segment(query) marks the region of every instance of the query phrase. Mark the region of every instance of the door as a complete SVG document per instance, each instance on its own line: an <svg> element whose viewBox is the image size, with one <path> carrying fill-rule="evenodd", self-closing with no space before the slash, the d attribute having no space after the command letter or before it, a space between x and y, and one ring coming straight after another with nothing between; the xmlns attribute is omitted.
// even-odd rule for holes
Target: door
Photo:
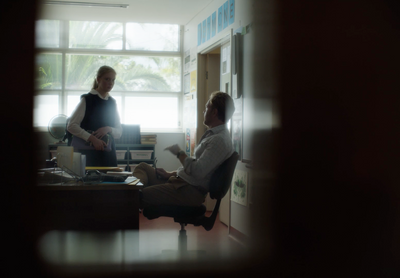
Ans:
<svg viewBox="0 0 400 278"><path fill-rule="evenodd" d="M230 36L225 37L219 42L198 55L198 89L199 95L197 105L197 143L206 130L206 128L203 123L203 112L210 95L214 91L219 90L227 93L231 95L231 53L232 29ZM229 227L230 223L230 189L222 200L219 211L219 217L220 221ZM207 197L205 203L207 210L212 210L216 202ZM227 126L230 130L230 121ZM200 97L201 93L204 97Z"/></svg>
<svg viewBox="0 0 400 278"><path fill-rule="evenodd" d="M206 54L206 90L204 102L206 103L208 101L209 97L213 91L219 90L220 86L220 48L218 48L211 52ZM208 194L205 205L208 211L212 211L215 205L216 201L211 199ZM204 106L202 110L198 112L204 111Z"/></svg>

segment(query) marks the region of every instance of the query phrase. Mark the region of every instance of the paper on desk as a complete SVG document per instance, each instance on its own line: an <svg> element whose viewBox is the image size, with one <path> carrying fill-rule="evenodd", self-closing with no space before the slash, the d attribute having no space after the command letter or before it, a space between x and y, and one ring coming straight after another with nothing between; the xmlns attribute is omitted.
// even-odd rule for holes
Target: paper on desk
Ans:
<svg viewBox="0 0 400 278"><path fill-rule="evenodd" d="M119 172L111 171L107 171L107 173L105 174L110 175L114 175L118 176L121 175L132 176L133 172L125 171Z"/></svg>
<svg viewBox="0 0 400 278"><path fill-rule="evenodd" d="M141 180L135 177L129 177L124 181L126 182L130 185L143 186L143 184L138 182L141 182L139 181Z"/></svg>
<svg viewBox="0 0 400 278"><path fill-rule="evenodd" d="M139 186L143 186L143 184L139 182L141 180L137 178L132 176L133 177L127 177L127 179L123 182L103 182L100 184L126 184Z"/></svg>
<svg viewBox="0 0 400 278"><path fill-rule="evenodd" d="M49 168L47 169L52 169L53 171L45 169L40 169L46 171L42 171L44 172L39 171L39 182L49 184L56 184L69 182L75 180L75 178L68 173L67 172L58 170L54 171L54 168ZM60 168L55 168L58 169Z"/></svg>
<svg viewBox="0 0 400 278"><path fill-rule="evenodd" d="M72 169L73 167L73 160L74 148L71 146L58 146L57 149L57 166L63 168L61 167L65 166L69 169Z"/></svg>

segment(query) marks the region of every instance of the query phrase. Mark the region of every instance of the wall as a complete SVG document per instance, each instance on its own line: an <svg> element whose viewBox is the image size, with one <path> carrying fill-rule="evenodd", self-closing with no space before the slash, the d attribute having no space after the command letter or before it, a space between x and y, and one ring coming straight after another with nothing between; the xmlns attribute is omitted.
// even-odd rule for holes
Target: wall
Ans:
<svg viewBox="0 0 400 278"><path fill-rule="evenodd" d="M234 22L220 32L216 32L216 35L208 40L204 43L198 45L198 24L201 23L216 11L218 17L218 9L225 3L230 1L222 0L215 0L209 4L206 8L193 18L188 24L184 26L184 51L189 51L192 53L199 53L209 48L213 45L224 39L228 36L230 36L231 29L235 30L239 28L247 25L252 22L252 1L246 0L235 0L235 17ZM246 235L250 235L250 229L249 222L251 211L249 205L244 206L231 201L231 226L240 232ZM239 161L238 164L237 169L243 170L247 172L249 169L244 166L246 165ZM203 96L204 92L199 90L194 96L198 98ZM252 81L251 77L248 77L247 81L250 88L253 81ZM198 117L202 117L201 113L198 113ZM253 67L252 63L246 66ZM202 73L196 73L199 75Z"/></svg>

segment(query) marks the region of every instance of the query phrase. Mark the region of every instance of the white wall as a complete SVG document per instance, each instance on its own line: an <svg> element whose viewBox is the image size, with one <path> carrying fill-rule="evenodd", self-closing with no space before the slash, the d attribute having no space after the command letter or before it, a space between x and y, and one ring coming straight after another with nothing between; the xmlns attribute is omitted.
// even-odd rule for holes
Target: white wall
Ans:
<svg viewBox="0 0 400 278"><path fill-rule="evenodd" d="M80 1L81 2L95 2L118 3L129 4L129 8L114 8L94 7L59 5L40 5L37 16L38 18L51 19L71 20L104 21L130 22L129 21L144 23L152 23L175 24L183 25L190 21L196 14L213 0L125 0L121 1L117 0L105 0L101 1L97 0Z"/></svg>

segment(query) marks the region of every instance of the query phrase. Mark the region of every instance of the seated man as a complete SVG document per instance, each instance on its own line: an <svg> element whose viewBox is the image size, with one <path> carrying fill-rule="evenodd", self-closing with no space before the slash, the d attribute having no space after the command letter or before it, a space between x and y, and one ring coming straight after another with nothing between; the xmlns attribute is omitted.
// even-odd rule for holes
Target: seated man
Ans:
<svg viewBox="0 0 400 278"><path fill-rule="evenodd" d="M141 207L165 205L192 206L200 206L204 201L209 190L208 185L211 176L221 163L230 157L234 151L231 138L226 124L232 116L235 109L232 98L226 93L216 91L211 94L204 111L204 123L208 128L200 140L194 152L195 158L188 157L183 150L180 149L178 145L172 145L164 150L168 150L178 158L183 166L172 172L168 172L161 168L158 168L156 173L155 169L146 163L140 163L135 169L133 175L140 179L144 186L141 197Z"/></svg>

